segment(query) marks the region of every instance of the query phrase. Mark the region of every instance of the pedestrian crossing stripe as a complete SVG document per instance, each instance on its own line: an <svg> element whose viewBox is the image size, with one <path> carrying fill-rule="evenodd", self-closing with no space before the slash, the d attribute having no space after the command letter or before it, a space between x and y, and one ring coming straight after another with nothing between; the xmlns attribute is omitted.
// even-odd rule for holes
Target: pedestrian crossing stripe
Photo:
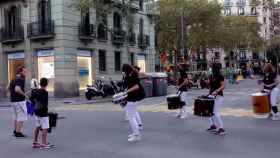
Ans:
<svg viewBox="0 0 280 158"><path fill-rule="evenodd" d="M123 108L117 105L63 105L61 106L56 107L52 107L49 109L56 111L94 111L113 112L120 112L124 110ZM221 108L221 115L224 116L243 117L249 117L262 118L267 116L265 115L257 115L253 113L252 109L232 108L226 107L228 108ZM139 106L138 108L139 112L146 112L165 113L172 113L177 111L175 110L172 111L167 109L167 105L153 105L149 106ZM193 113L193 107L187 107L187 112L189 113Z"/></svg>

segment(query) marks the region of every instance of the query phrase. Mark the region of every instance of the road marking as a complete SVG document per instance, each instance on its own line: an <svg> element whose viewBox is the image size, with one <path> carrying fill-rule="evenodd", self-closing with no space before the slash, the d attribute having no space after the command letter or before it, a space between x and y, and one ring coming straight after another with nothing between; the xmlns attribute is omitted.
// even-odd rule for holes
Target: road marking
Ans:
<svg viewBox="0 0 280 158"><path fill-rule="evenodd" d="M49 108L52 110L59 111L94 111L113 112L118 112L123 111L123 108L117 105L65 105L57 107L53 107ZM227 107L221 109L221 115L224 116L244 117L246 117L261 118L266 117L266 115L257 115L253 113L252 109L232 108ZM164 113L173 113L178 111L180 110L168 110L167 105L161 104L154 104L156 105L143 106L139 106L138 109L141 112L145 112ZM187 107L187 112L189 113L193 113L193 107Z"/></svg>

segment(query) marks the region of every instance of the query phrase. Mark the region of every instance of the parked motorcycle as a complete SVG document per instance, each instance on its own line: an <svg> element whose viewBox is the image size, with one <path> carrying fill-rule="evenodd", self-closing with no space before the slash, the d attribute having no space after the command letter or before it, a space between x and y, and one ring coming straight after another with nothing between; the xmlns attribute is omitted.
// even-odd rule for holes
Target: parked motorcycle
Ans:
<svg viewBox="0 0 280 158"><path fill-rule="evenodd" d="M96 80L95 84L91 86L89 84L87 87L87 91L86 89L85 95L86 99L90 100L94 97L100 96L104 98L108 96L109 96L113 95L122 91L122 84L118 83L117 83L110 78L110 84L105 84L104 81L100 80Z"/></svg>
<svg viewBox="0 0 280 158"><path fill-rule="evenodd" d="M99 80L97 80L94 85L87 85L87 88L85 92L85 96L87 100L91 100L93 97L102 96L103 98L106 97L102 89L103 85L102 86L103 82Z"/></svg>

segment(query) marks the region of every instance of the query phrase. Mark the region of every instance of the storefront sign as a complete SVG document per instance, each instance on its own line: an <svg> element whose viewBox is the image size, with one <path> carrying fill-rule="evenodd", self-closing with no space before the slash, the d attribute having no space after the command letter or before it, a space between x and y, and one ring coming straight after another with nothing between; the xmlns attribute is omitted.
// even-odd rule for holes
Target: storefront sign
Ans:
<svg viewBox="0 0 280 158"><path fill-rule="evenodd" d="M92 52L88 50L79 50L78 55L78 56L83 57L91 57L92 56Z"/></svg>
<svg viewBox="0 0 280 158"><path fill-rule="evenodd" d="M12 53L8 54L8 58L9 60L16 59L24 59L25 57L25 56L24 52L18 52L16 53Z"/></svg>
<svg viewBox="0 0 280 158"><path fill-rule="evenodd" d="M86 67L79 67L79 76L83 77L88 76L89 76L89 69Z"/></svg>
<svg viewBox="0 0 280 158"><path fill-rule="evenodd" d="M45 57L54 56L54 50L40 50L38 51L37 52L37 56L40 57Z"/></svg>

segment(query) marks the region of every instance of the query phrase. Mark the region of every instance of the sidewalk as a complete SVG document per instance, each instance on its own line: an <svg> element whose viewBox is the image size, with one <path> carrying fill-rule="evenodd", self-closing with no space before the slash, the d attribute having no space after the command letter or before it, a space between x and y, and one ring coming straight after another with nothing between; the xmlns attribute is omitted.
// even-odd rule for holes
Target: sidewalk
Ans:
<svg viewBox="0 0 280 158"><path fill-rule="evenodd" d="M81 97L65 98L58 98L50 97L49 100L49 105L52 106L56 105L57 104L90 104L97 103L110 102L112 100L111 97L102 98L100 97L93 98L92 100L88 100L83 96L79 96ZM0 107L9 107L11 106L10 102L8 98L1 98L0 103Z"/></svg>
<svg viewBox="0 0 280 158"><path fill-rule="evenodd" d="M112 100L112 96L108 96L105 98L100 97L96 97L91 100L87 100L85 97L85 96L82 95L78 97L68 98L61 98L49 97L49 105L52 106L56 105L57 104L77 104L75 105L84 104L102 103L108 102L111 102ZM1 98L0 101L0 107L10 107L10 103L9 98ZM167 95L168 94L176 93L177 90L176 89L174 86L169 86L167 91Z"/></svg>

